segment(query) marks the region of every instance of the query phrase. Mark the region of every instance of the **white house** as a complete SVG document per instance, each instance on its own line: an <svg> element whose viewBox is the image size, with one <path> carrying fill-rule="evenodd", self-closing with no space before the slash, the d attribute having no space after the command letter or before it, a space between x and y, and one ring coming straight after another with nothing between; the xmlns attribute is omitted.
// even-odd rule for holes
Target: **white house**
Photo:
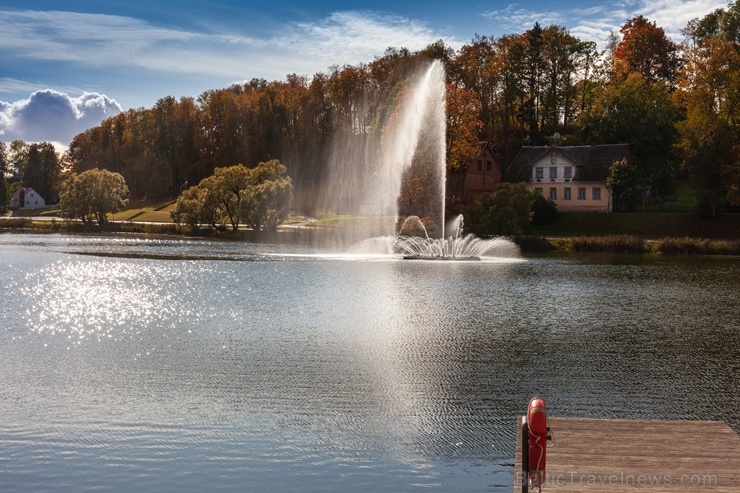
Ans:
<svg viewBox="0 0 740 493"><path fill-rule="evenodd" d="M34 209L46 207L46 201L36 191L29 187L22 187L13 194L10 203L10 209Z"/></svg>
<svg viewBox="0 0 740 493"><path fill-rule="evenodd" d="M540 193L555 203L558 210L611 212L613 206L610 193L606 186L606 180L609 175L609 169L616 161L631 160L628 144L614 144L612 145L566 146L523 146L505 173L505 181L516 182L526 182L529 189Z"/></svg>

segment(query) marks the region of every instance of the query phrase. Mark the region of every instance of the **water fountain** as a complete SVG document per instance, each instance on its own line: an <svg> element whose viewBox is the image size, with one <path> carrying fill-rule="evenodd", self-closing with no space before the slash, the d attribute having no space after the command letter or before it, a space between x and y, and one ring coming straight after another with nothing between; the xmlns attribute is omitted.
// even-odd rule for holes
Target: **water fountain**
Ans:
<svg viewBox="0 0 740 493"><path fill-rule="evenodd" d="M463 232L463 217L458 215L449 225L445 225L446 134L446 85L444 69L441 61L435 61L410 80L408 85L396 95L393 107L380 135L352 144L342 142L334 148L332 163L331 195L336 202L326 208L346 210L367 219L368 228L359 233L355 230L351 242L355 251L402 254L404 259L451 260L478 260L484 256L516 256L519 250L512 242L503 238L484 240ZM398 204L403 192L404 180L411 176L415 181L416 190L424 189L418 202ZM406 217L399 227L400 218Z"/></svg>
<svg viewBox="0 0 740 493"><path fill-rule="evenodd" d="M429 237L420 219L416 216L411 216L405 220L394 242L395 249L401 252L405 260L437 260L478 261L483 257L492 254L500 256L510 256L518 254L518 250L512 242L504 238L486 239L480 239L471 234L465 235L463 229L464 220L462 215L458 215L444 230L452 232L449 236L435 239ZM423 235L406 235L405 232L410 228L423 230Z"/></svg>

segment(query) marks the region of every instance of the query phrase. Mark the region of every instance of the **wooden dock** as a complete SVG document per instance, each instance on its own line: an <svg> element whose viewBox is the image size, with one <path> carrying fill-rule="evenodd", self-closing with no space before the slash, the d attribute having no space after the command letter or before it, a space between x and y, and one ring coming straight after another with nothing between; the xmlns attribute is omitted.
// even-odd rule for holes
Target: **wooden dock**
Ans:
<svg viewBox="0 0 740 493"><path fill-rule="evenodd" d="M636 491L655 493L660 492L728 492L740 493L740 437L724 423L705 421L664 421L549 418L554 439L548 446L546 460L546 482L542 489L543 493L562 491L573 493L625 492ZM517 437L514 493L522 492L521 447L521 416L517 425Z"/></svg>

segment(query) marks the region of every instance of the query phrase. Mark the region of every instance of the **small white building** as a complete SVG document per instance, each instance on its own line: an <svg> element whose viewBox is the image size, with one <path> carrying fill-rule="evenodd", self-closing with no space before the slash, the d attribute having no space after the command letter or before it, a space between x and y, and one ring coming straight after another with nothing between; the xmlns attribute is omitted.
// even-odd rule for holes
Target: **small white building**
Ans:
<svg viewBox="0 0 740 493"><path fill-rule="evenodd" d="M39 195L36 191L29 187L22 187L13 194L10 203L10 210L33 209L42 208L46 206L45 199Z"/></svg>

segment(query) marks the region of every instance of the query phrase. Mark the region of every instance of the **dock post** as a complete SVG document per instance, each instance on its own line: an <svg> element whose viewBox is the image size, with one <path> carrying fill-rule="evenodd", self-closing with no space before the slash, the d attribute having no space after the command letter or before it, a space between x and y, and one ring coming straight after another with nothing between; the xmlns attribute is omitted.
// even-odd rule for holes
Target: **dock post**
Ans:
<svg viewBox="0 0 740 493"><path fill-rule="evenodd" d="M526 415L522 417L521 434L521 455L522 459L521 464L522 493L528 493L528 467L529 463L528 444L528 428L527 417Z"/></svg>

